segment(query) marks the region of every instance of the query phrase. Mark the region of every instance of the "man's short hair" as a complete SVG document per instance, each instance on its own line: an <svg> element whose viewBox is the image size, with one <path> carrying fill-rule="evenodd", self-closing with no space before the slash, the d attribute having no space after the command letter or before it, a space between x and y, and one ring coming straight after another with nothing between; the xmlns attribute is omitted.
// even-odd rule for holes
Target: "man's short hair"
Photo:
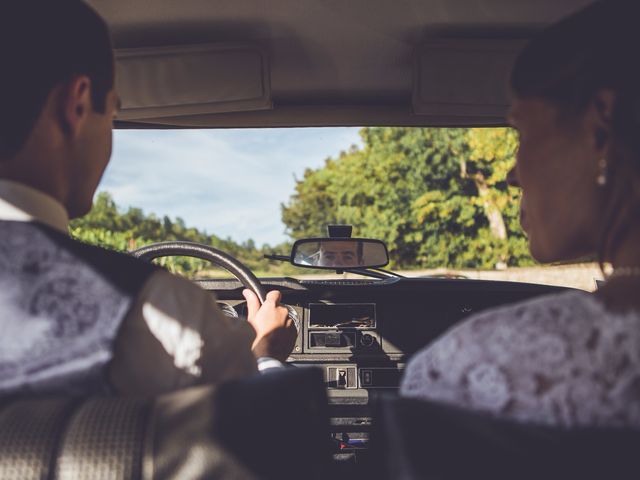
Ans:
<svg viewBox="0 0 640 480"><path fill-rule="evenodd" d="M12 157L21 149L28 138L50 93L56 85L70 79L75 75L87 75L91 81L92 102L95 111L104 113L106 108L106 95L114 86L114 72L113 55L108 28L99 15L82 0L11 0L2 2L0 12L0 159Z"/></svg>

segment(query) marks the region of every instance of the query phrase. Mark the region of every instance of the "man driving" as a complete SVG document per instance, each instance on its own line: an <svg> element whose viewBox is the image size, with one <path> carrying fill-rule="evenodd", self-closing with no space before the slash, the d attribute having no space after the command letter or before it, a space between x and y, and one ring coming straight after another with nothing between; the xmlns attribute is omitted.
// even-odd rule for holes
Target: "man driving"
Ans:
<svg viewBox="0 0 640 480"><path fill-rule="evenodd" d="M94 193L111 156L112 122L119 103L114 87L114 59L107 26L95 11L80 0L23 0L3 4L0 19L0 49L4 67L0 80L0 303L3 332L0 342L0 392L49 391L83 393L104 392L151 395L202 383L218 382L256 372L259 366L284 360L292 350L296 333L278 292L270 292L262 307L253 291L244 291L249 313L248 322L223 316L212 294L183 279L126 255L83 244L68 237L68 220L88 213Z"/></svg>
<svg viewBox="0 0 640 480"><path fill-rule="evenodd" d="M317 260L317 266L330 267L338 267L351 268L363 265L363 243L360 241L356 242L352 241L324 241L320 243Z"/></svg>

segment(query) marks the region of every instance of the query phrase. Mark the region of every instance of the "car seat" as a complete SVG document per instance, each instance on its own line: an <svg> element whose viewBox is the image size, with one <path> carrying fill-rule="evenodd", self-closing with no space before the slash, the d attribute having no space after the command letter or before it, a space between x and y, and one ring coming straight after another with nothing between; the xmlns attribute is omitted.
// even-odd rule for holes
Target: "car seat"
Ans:
<svg viewBox="0 0 640 480"><path fill-rule="evenodd" d="M0 478L4 480L57 479L110 479L227 478L241 479L270 478L276 479L321 478L330 466L329 433L326 394L321 372L312 368L289 368L215 386L196 387L153 398L94 397L90 398L50 396L5 398L0 403Z"/></svg>
<svg viewBox="0 0 640 480"><path fill-rule="evenodd" d="M640 432L631 429L601 428L566 428L535 425L499 419L486 415L426 401L390 396L377 397L374 409L374 422L371 443L371 457L370 474L377 473L375 478L404 480L423 479L451 480L476 478L497 480L558 479L578 478L583 479L637 479L639 475L637 459L640 451Z"/></svg>

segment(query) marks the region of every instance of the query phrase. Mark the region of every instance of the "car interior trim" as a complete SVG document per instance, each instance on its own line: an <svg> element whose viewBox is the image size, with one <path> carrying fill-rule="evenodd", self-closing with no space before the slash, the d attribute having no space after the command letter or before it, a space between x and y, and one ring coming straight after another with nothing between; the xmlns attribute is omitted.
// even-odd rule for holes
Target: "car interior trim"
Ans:
<svg viewBox="0 0 640 480"><path fill-rule="evenodd" d="M123 103L118 117L124 120L132 120L149 117L158 118L268 109L272 108L268 54L257 45L228 43L146 48L120 49L115 52L117 88Z"/></svg>

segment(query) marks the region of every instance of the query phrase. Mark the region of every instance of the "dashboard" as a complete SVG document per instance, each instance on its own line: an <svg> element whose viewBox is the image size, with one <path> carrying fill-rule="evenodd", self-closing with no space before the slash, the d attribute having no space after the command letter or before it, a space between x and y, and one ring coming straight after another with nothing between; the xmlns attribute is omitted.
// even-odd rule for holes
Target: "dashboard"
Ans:
<svg viewBox="0 0 640 480"><path fill-rule="evenodd" d="M336 447L335 455L354 462L366 449L371 423L371 406L377 394L397 392L406 363L413 354L469 315L494 307L564 290L559 287L510 282L431 278L394 278L382 280L297 280L289 278L261 279L266 290L280 289L284 303L294 308L301 322L297 339L288 363L296 367L314 366L323 370L330 406L332 439ZM214 292L223 307L235 309L240 315L246 314L239 282L230 280L200 280L199 285Z"/></svg>

